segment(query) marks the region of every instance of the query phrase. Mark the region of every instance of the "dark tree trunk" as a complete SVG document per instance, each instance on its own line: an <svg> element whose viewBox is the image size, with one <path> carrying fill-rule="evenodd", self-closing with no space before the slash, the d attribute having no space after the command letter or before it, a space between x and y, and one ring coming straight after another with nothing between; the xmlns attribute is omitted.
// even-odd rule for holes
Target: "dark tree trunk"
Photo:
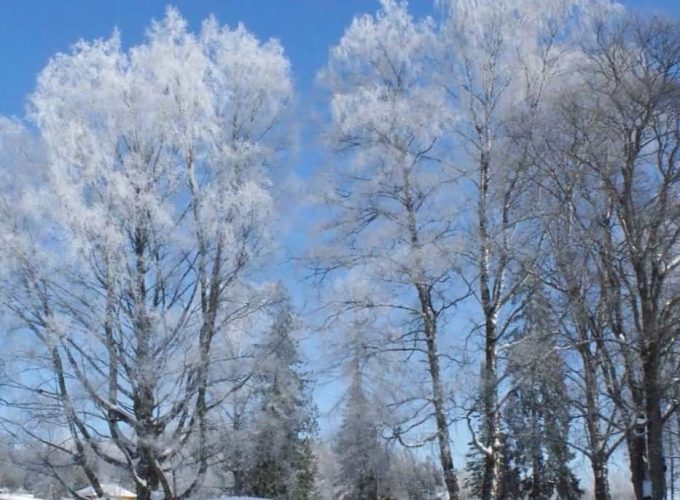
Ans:
<svg viewBox="0 0 680 500"><path fill-rule="evenodd" d="M644 365L644 385L646 401L647 433L647 456L649 467L649 477L652 487L652 500L665 500L666 488L665 476L666 472L663 441L663 422L661 408L661 400L659 392L659 368L656 356L649 356Z"/></svg>

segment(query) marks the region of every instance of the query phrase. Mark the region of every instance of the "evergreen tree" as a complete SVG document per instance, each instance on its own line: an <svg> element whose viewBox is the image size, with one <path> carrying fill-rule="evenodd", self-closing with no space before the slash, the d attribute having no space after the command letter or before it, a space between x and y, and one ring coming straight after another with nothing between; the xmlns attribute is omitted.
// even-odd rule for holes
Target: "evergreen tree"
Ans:
<svg viewBox="0 0 680 500"><path fill-rule="evenodd" d="M464 483L469 495L478 498L483 498L485 468L489 459L488 455L479 447L479 443L488 443L487 428L481 418L477 421L477 428L475 432L476 442L471 440L466 458L466 466L467 476ZM518 497L520 480L515 459L516 453L509 435L503 428L500 433L501 443L501 461L499 469L500 475L500 487L499 496L503 499L513 499ZM475 405L478 412L483 408L481 400L484 393L483 380L486 373L483 364L480 369L480 381L479 398Z"/></svg>
<svg viewBox="0 0 680 500"><path fill-rule="evenodd" d="M253 452L249 469L245 476L245 492L252 495L280 499L303 500L315 498L316 462L312 447L317 428L317 412L312 400L307 375L303 372L297 342L292 336L296 328L295 322L289 302L284 300L274 320L269 337L262 347L263 358L260 378L259 408L254 419L252 436Z"/></svg>
<svg viewBox="0 0 680 500"><path fill-rule="evenodd" d="M425 461L420 461L409 455L401 461L401 469L392 467L393 473L393 477L397 472L402 477L404 492L409 500L435 500L440 498L445 489L442 474L435 463L429 458Z"/></svg>
<svg viewBox="0 0 680 500"><path fill-rule="evenodd" d="M507 500L511 500L520 498L521 490L519 470L517 464L517 453L513 446L510 438L506 432L501 432L502 448L501 479L500 490L500 498ZM467 477L464 484L469 494L473 497L482 498L482 488L484 476L484 468L487 457L473 441L469 445L469 450L466 456L466 465ZM478 436L480 443L483 436ZM482 430L479 434L483 434Z"/></svg>
<svg viewBox="0 0 680 500"><path fill-rule="evenodd" d="M380 428L378 424L374 407L369 401L364 387L361 366L361 355L360 348L356 347L351 369L351 381L346 397L343 420L335 441L335 451L338 457L339 471L336 481L336 498L343 500L376 500L387 495L389 466L389 455L380 435Z"/></svg>
<svg viewBox="0 0 680 500"><path fill-rule="evenodd" d="M565 369L563 361L548 338L539 335L517 345L516 349L511 350L509 367L515 387L509 397L504 417L508 429L514 440L518 464L522 476L520 492L522 496L531 499L557 498L563 500L575 500L581 498L583 492L580 488L578 480L568 465L574 456L567 444L570 424L569 399L565 382Z"/></svg>

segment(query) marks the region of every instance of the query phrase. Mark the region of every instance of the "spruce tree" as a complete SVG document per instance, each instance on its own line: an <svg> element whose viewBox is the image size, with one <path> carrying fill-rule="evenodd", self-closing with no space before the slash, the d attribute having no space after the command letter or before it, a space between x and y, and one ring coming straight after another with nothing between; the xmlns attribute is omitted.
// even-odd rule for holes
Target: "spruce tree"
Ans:
<svg viewBox="0 0 680 500"><path fill-rule="evenodd" d="M500 498L510 500L518 497L520 479L516 464L516 451L514 447L514 442L506 431L503 419L501 417L501 463L499 468L500 472ZM475 442L471 441L466 456L466 467L467 476L464 482L468 494L476 498L483 498L483 486L485 466L489 456ZM483 420L480 418L477 422L475 434L478 443L488 443L488 438ZM475 404L476 413L482 412L483 383L485 371L483 364L480 368L480 387L478 393L478 399Z"/></svg>
<svg viewBox="0 0 680 500"><path fill-rule="evenodd" d="M435 462L429 457L423 460L407 451L397 454L395 454L390 462L391 475L394 482L398 485L400 493L406 498L410 500L434 500L441 499L446 487L443 480L443 475ZM403 498L397 494L396 498Z"/></svg>
<svg viewBox="0 0 680 500"><path fill-rule="evenodd" d="M570 428L569 399L565 382L565 363L547 338L535 337L521 347L511 351L509 367L515 387L509 397L504 416L505 423L515 442L518 464L522 474L521 487L522 496L530 499L557 498L561 500L575 500L581 498L583 492L575 475L568 466L574 455L567 443Z"/></svg>
<svg viewBox="0 0 680 500"><path fill-rule="evenodd" d="M517 452L513 445L511 438L506 432L501 432L502 452L500 498L507 500L512 500L520 497L521 487L521 480L517 464ZM467 476L464 484L467 490L468 494L475 498L482 498L482 490L485 460L488 458L473 441L469 445L469 450L466 456L466 466ZM478 440L482 442L483 435L478 435ZM479 434L483 434L482 430Z"/></svg>
<svg viewBox="0 0 680 500"><path fill-rule="evenodd" d="M317 431L317 412L312 400L307 373L303 371L297 342L292 336L296 328L294 317L289 302L285 299L279 307L268 338L262 346L262 367L259 377L259 406L253 422L253 453L249 469L246 474L245 489L248 494L277 499L303 500L315 498L316 461L313 452L313 440Z"/></svg>
<svg viewBox="0 0 680 500"><path fill-rule="evenodd" d="M335 449L339 464L339 471L336 481L336 498L343 500L376 500L387 495L387 481L389 469L389 456L381 437L374 406L370 403L364 386L361 365L361 352L359 347L355 347L355 352L351 368L351 381L346 396L342 423L335 440Z"/></svg>

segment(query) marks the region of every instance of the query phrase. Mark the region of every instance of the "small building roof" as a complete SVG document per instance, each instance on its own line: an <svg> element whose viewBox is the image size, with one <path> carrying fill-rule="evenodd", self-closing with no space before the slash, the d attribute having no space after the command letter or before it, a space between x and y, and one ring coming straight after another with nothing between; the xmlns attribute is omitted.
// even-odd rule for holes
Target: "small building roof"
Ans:
<svg viewBox="0 0 680 500"><path fill-rule="evenodd" d="M118 499L136 499L138 495L118 485L109 483L102 483L101 486L104 493L107 497ZM92 485L75 492L80 496L88 498L98 498L98 497Z"/></svg>

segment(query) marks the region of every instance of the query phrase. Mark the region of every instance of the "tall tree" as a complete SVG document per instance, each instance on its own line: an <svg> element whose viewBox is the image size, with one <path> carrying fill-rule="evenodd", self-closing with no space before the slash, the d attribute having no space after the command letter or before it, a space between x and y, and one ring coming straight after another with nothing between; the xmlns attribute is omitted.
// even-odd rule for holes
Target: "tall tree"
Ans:
<svg viewBox="0 0 680 500"><path fill-rule="evenodd" d="M125 470L135 485L139 500L148 500L156 490L166 498L188 497L198 489L208 469L211 452L210 432L212 410L245 381L217 375L229 358L219 352L240 323L260 309L265 299L254 292L246 274L263 250L263 232L272 210L265 167L275 158L276 127L285 112L292 93L288 63L278 42L260 43L242 27L231 30L210 19L193 35L177 11L170 8L162 21L152 23L145 42L125 52L116 33L111 39L77 43L71 52L54 56L40 75L31 102L32 116L45 149L44 184L23 186L18 211L2 213L3 266L2 301L5 313L34 339L34 355L9 368L9 375L31 368L36 375L31 381L17 380L14 401L33 418L50 420L68 436L68 446L37 426L22 426L33 437L71 454L101 497L101 480L94 469L94 457ZM181 469L187 479L175 486L172 473Z"/></svg>
<svg viewBox="0 0 680 500"><path fill-rule="evenodd" d="M554 495L563 500L578 500L583 494L576 476L569 467L569 462L575 457L568 439L572 417L570 401L565 381L566 365L555 343L559 337L554 333L555 326L544 305L539 302L528 307L526 329L510 351L508 371L511 377L512 386L503 416L514 446L515 464L520 471L521 479L520 494L531 499L549 498Z"/></svg>
<svg viewBox="0 0 680 500"><path fill-rule="evenodd" d="M676 287L678 259L677 188L679 182L677 152L680 147L680 110L677 105L680 94L680 42L677 25L654 21L647 23L634 21L600 34L599 49L591 57L597 77L593 77L593 86L602 99L594 108L597 124L608 128L608 138L612 147L608 156L594 155L591 162L610 200L611 218L607 275L619 286L611 286L613 312L612 325L621 340L626 339L620 346L634 357L639 371L639 386L632 375L630 391L643 394L641 403L633 406L644 422L646 472L642 484L638 477L634 482L638 495L661 499L666 495L663 426L669 411L676 410L673 403L669 409L664 408L665 393L670 386L662 377L669 343L675 339L673 324L678 296ZM620 315L615 311L622 305L628 310L625 315L634 320L628 338L620 328ZM646 481L651 481L651 492L644 491Z"/></svg>
<svg viewBox="0 0 680 500"><path fill-rule="evenodd" d="M330 174L327 201L332 213L327 227L332 243L325 245L326 251L319 259L319 270L326 275L329 270L349 271L343 278L355 282L362 292L359 297L335 297L346 308L376 311L385 323L384 337L372 347L378 352L403 353L404 360L422 357L429 381L425 392L405 399L416 407L410 419L400 429L414 429L430 419L423 419L423 407L431 407L436 431L421 441L436 439L445 481L450 497L458 498L458 485L454 468L447 402L448 398L439 349L440 327L446 314L457 300L452 272L454 207L444 201L443 165L435 160L437 142L448 119L443 89L431 83L432 64L429 58L433 44L431 20L413 21L404 4L391 0L384 0L380 11L374 16L357 17L331 52L330 61L320 77L330 93L331 118L326 135L337 160Z"/></svg>
<svg viewBox="0 0 680 500"><path fill-rule="evenodd" d="M590 92L573 91L564 95L557 110L565 129L563 139L555 142L550 154L553 158L567 158L572 165L569 201L571 225L586 236L576 240L578 246L587 241L595 286L582 286L583 281L572 281L571 294L579 309L588 322L606 390L620 415L615 421L627 444L633 485L637 497L663 498L665 494L665 470L663 444L663 424L677 408L668 394L675 384L666 378L670 347L676 339L672 323L676 314L678 233L676 225L678 125L678 74L680 45L675 25L620 16L614 22L600 23L595 38L583 43L586 48L578 73Z"/></svg>
<svg viewBox="0 0 680 500"><path fill-rule="evenodd" d="M499 498L501 487L502 449L500 407L504 398L499 393L503 369L500 357L503 345L520 314L529 295L535 267L542 250L540 227L536 222L540 216L532 202L531 178L536 170L527 153L533 132L541 126L538 112L558 73L564 70L565 56L573 39L572 27L578 25L577 2L559 0L546 2L514 0L493 1L451 0L444 2L445 14L438 40L439 68L456 120L453 130L451 161L460 164L459 171L469 182L473 208L467 213L470 241L475 243L464 253L467 257L466 281L474 285L475 297L481 312L477 330L480 334L483 353L482 396L483 441L476 441L486 457L482 495L483 500Z"/></svg>
<svg viewBox="0 0 680 500"><path fill-rule="evenodd" d="M584 219L585 214L597 221L602 210L601 197L594 195L593 187L597 183L587 173L586 166L572 153L580 147L569 129L569 121L555 112L553 106L561 107L566 98L566 91L555 93L554 99L546 109L545 129L534 136L533 147L540 173L534 179L545 214L546 236L549 257L542 261L540 272L544 302L549 303L552 326L557 333L555 341L570 348L576 356L568 356L567 372L570 383L569 393L573 414L583 421L586 437L582 445L572 437L571 445L578 448L590 461L593 477L595 498L609 500L608 460L618 445L620 405L614 402L623 398L622 380L617 364L614 346L606 341L609 331L607 291L610 285L601 271L602 253L593 243L598 227ZM621 417L625 420L627 408L623 405ZM574 107L572 118L579 114L578 108ZM584 191L590 194L581 196Z"/></svg>

